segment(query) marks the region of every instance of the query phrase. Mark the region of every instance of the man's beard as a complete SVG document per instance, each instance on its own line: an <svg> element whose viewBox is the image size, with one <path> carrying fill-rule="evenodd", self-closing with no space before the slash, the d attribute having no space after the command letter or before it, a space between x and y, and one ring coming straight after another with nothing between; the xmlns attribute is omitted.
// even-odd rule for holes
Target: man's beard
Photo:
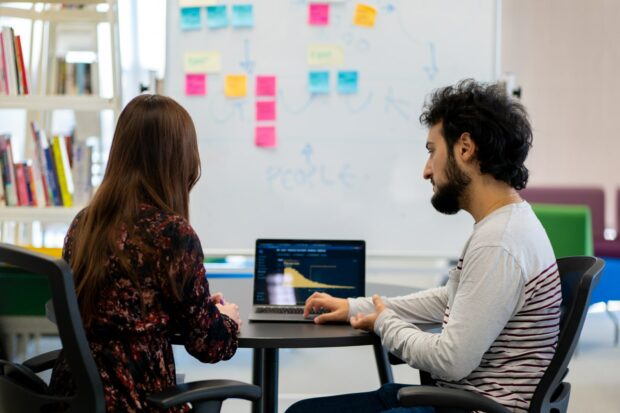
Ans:
<svg viewBox="0 0 620 413"><path fill-rule="evenodd" d="M464 191L471 181L471 178L459 168L453 156L448 156L448 161L446 167L446 179L447 183L441 186L436 185L436 193L431 197L431 202L435 209L441 213L452 215L457 213L461 208L461 203Z"/></svg>

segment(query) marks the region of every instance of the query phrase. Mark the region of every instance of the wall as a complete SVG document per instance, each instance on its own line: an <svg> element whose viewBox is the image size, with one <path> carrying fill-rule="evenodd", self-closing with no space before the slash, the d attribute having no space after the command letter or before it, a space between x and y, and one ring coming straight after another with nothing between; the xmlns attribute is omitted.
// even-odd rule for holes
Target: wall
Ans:
<svg viewBox="0 0 620 413"><path fill-rule="evenodd" d="M528 108L535 131L534 147L527 164L531 171L530 184L535 185L600 185L606 189L606 226L615 226L615 189L620 186L620 172L617 167L620 148L616 124L620 98L620 83L619 79L620 49L617 42L620 37L620 2L616 0L504 0L502 14L502 70L513 72L523 89L522 101Z"/></svg>

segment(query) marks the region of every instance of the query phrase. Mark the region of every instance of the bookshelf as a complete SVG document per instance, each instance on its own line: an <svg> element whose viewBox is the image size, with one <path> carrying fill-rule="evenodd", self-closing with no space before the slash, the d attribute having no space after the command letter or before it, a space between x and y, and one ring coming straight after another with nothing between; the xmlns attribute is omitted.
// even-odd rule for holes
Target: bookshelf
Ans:
<svg viewBox="0 0 620 413"><path fill-rule="evenodd" d="M111 141L111 127L102 126L102 122L113 123L120 112L121 102L120 57L117 0L88 0L70 1L50 0L41 2L13 1L0 1L0 25L7 25L5 20L26 22L30 29L21 32L24 57L29 88L29 95L0 94L0 111L18 110L25 114L26 122L23 136L11 136L12 141L24 139L20 146L23 150L23 157L17 154L18 159L33 159L34 142L31 136L30 124L34 121L50 137L58 132L52 130L56 113L70 111L76 122L79 117L98 118L99 124L92 128L99 131L94 140L92 166L93 180L96 185L101 176ZM0 241L18 243L42 238L41 234L24 236L24 232L33 231L45 232L45 225L57 228L59 224L68 225L77 212L81 209L80 205L68 207L40 206L0 206ZM62 72L61 61L76 66L82 64L87 66L88 90L65 87L63 80L70 77ZM92 56L92 60L87 63L69 61L69 53ZM76 139L82 139L78 129ZM61 93L65 89L72 93L65 94ZM103 130L109 131L108 136L104 136ZM93 135L88 142L93 145ZM0 134L4 132L0 126Z"/></svg>

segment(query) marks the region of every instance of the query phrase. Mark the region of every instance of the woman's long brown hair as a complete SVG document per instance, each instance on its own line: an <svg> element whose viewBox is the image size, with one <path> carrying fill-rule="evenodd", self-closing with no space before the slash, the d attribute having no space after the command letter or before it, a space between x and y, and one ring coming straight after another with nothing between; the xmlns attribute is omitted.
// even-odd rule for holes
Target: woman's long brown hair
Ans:
<svg viewBox="0 0 620 413"><path fill-rule="evenodd" d="M118 256L122 265L134 282L140 284L119 246L121 232L123 228L130 232L138 214L140 204L145 203L189 219L189 192L200 176L200 162L195 128L190 116L178 103L168 97L144 94L134 98L120 114L114 135L103 181L84 213L75 231L74 247L70 265L73 271L77 295L84 324L89 325L96 310L95 306L98 291L106 274L107 263L111 254ZM178 298L178 291L174 291Z"/></svg>

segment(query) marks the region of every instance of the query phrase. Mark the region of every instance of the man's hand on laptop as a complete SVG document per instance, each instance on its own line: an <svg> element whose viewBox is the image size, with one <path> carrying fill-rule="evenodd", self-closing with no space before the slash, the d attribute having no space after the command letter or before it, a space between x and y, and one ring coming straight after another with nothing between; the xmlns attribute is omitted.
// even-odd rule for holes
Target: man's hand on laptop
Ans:
<svg viewBox="0 0 620 413"><path fill-rule="evenodd" d="M333 297L327 293L315 292L306 301L304 311L304 317L308 317L313 313L319 313L314 319L315 323L320 324L328 322L345 321L348 319L349 308L349 304L347 299ZM328 312L321 313L326 310Z"/></svg>

